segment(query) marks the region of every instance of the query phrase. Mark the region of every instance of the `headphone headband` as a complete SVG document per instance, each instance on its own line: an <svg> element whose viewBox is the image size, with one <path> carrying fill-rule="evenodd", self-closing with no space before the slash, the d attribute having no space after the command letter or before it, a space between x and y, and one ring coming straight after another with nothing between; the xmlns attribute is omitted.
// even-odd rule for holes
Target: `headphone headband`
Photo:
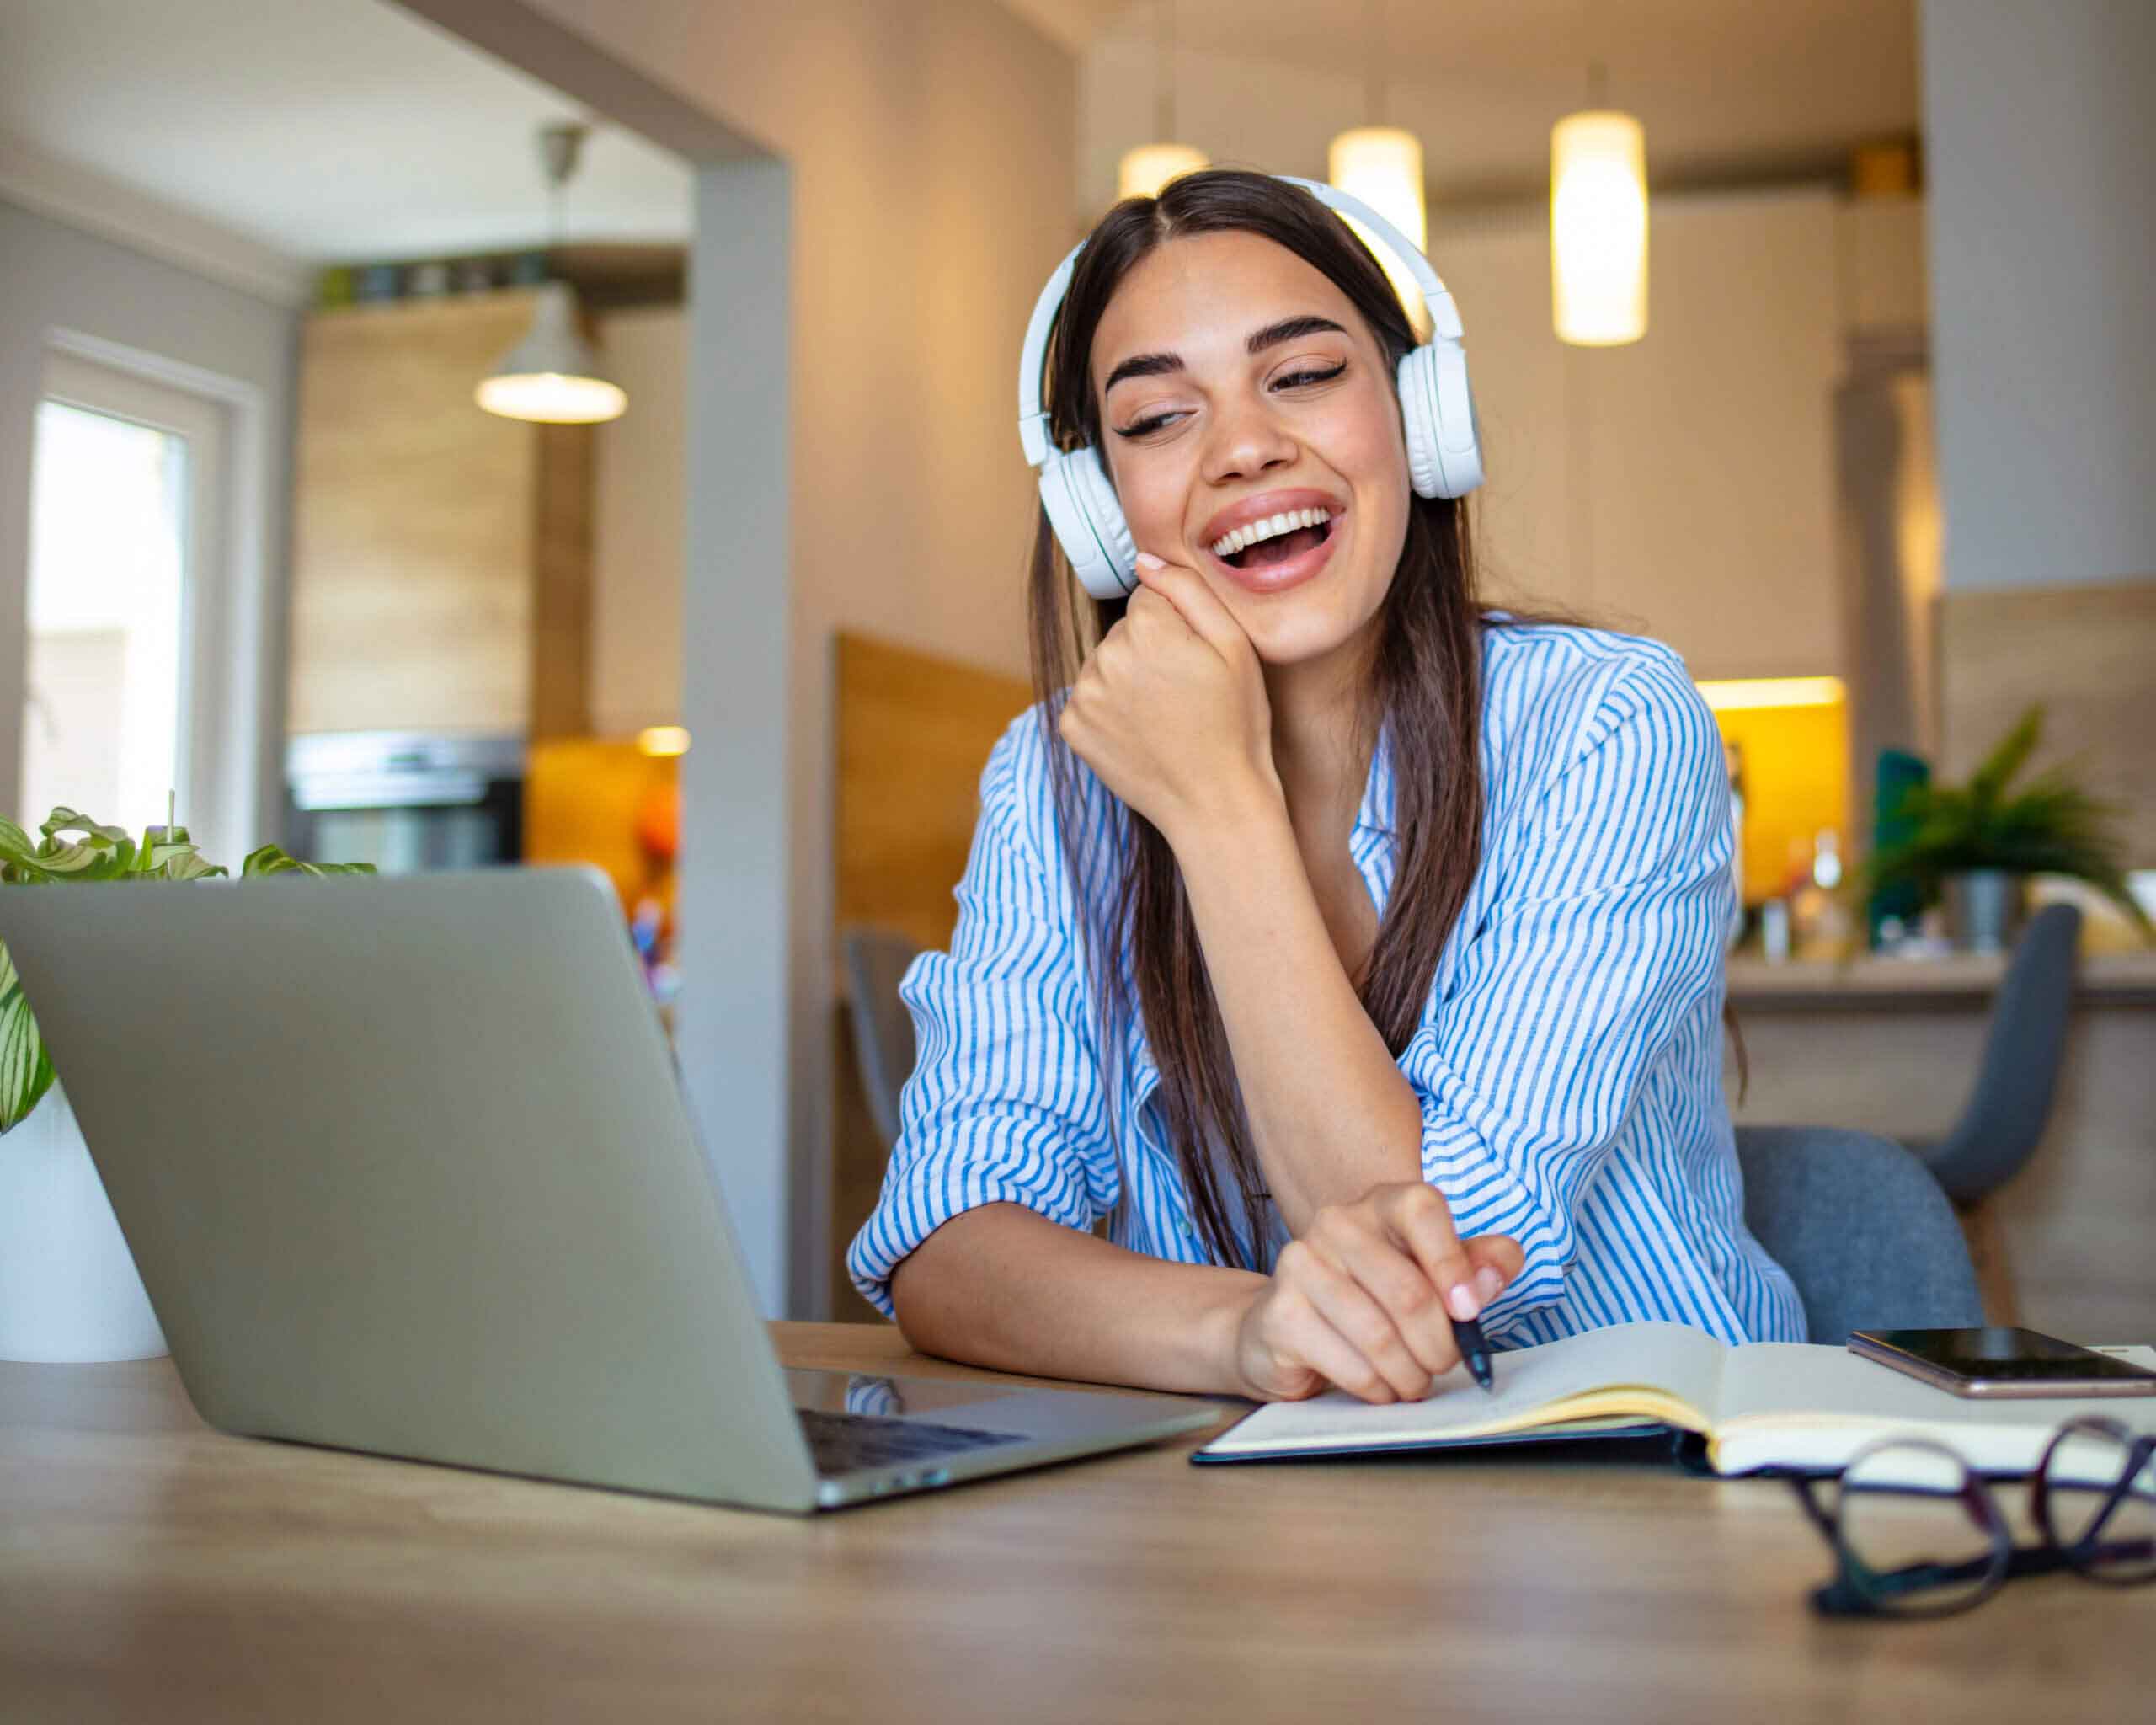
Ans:
<svg viewBox="0 0 2156 1725"><path fill-rule="evenodd" d="M1054 449L1042 400L1046 351L1051 326L1068 291L1078 256L1086 243L1081 242L1067 253L1044 285L1029 319L1022 355L1018 384L1019 430L1027 462L1038 469ZM1464 329L1452 297L1425 255L1389 221L1363 201L1327 184L1286 174L1273 178L1301 187L1339 214L1351 216L1369 228L1412 275L1432 318L1433 344L1441 340L1457 345L1464 342Z"/></svg>

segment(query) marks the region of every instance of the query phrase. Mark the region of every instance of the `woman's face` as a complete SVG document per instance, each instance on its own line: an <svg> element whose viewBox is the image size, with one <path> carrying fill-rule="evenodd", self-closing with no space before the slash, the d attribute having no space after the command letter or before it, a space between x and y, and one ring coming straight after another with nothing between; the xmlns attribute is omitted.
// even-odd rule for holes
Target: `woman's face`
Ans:
<svg viewBox="0 0 2156 1725"><path fill-rule="evenodd" d="M1364 637L1387 594L1404 547L1411 492L1392 367L1359 312L1325 275L1282 245L1251 232L1229 232L1172 239L1148 254L1117 289L1095 333L1090 359L1105 459L1139 549L1197 570L1234 615L1267 665L1287 666L1321 659ZM1305 525L1246 546L1233 534L1284 516Z"/></svg>

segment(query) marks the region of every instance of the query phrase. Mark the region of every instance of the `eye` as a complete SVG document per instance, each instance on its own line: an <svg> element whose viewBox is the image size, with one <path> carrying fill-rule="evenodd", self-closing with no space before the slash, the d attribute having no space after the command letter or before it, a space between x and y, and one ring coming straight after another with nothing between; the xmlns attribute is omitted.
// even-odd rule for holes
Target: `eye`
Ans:
<svg viewBox="0 0 2156 1725"><path fill-rule="evenodd" d="M1328 382L1341 376L1347 368L1347 361L1343 360L1327 369L1296 371L1275 380L1275 388L1294 387Z"/></svg>
<svg viewBox="0 0 2156 1725"><path fill-rule="evenodd" d="M1181 415L1175 413L1165 413L1149 416L1125 427L1117 428L1117 435L1125 438L1134 439L1142 437L1166 425Z"/></svg>
<svg viewBox="0 0 2156 1725"><path fill-rule="evenodd" d="M1342 360L1327 368L1297 370L1274 379L1272 387L1275 389L1296 388L1328 382L1338 377L1348 369L1348 361ZM1123 427L1116 428L1118 435L1128 439L1139 439L1162 429L1185 415L1180 411L1152 414Z"/></svg>

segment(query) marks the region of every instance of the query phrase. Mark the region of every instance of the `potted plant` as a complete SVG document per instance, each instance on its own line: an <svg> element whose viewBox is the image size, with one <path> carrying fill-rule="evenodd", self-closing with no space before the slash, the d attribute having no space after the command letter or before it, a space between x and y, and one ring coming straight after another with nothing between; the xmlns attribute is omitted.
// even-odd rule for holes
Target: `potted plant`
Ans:
<svg viewBox="0 0 2156 1725"><path fill-rule="evenodd" d="M2156 928L2127 887L2112 808L2089 795L2062 769L2052 768L2014 787L2041 739L2043 708L2032 705L1962 786L1922 784L1908 790L1897 807L1904 836L1877 849L1858 877L1859 892L1865 896L1887 887L1907 885L1925 909L1945 900L1955 943L1968 951L2001 951L2011 947L2020 930L2029 876L2047 873L2085 880L2121 906L2146 939L2156 938Z"/></svg>
<svg viewBox="0 0 2156 1725"><path fill-rule="evenodd" d="M150 1357L166 1352L161 1332L40 1036L4 942L0 940L0 1359L88 1361ZM125 832L62 807L41 825L37 842L13 822L0 819L0 886L183 882L225 877L228 872L202 857L185 830L173 824L146 829L139 846ZM374 873L369 864L325 865L302 862L267 845L243 859L243 878L296 872L317 875Z"/></svg>

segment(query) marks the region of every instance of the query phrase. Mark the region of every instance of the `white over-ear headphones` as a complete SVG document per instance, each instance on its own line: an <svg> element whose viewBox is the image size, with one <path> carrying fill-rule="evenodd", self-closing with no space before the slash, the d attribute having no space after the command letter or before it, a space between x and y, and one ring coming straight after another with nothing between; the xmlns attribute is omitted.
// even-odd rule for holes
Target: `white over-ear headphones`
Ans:
<svg viewBox="0 0 2156 1725"><path fill-rule="evenodd" d="M1452 297L1423 254L1385 218L1361 201L1326 184L1288 176L1275 177L1307 190L1328 206L1364 224L1412 274L1431 315L1433 339L1413 348L1398 362L1396 381L1412 488L1420 496L1457 498L1473 489L1482 479L1477 423L1467 376L1463 328ZM1019 374L1019 430L1027 460L1038 471L1040 497L1053 530L1086 593L1099 600L1121 599L1134 590L1136 553L1129 526L1097 451L1089 445L1065 451L1054 446L1041 400L1049 328L1068 288L1083 241L1060 262L1038 299L1027 328Z"/></svg>

